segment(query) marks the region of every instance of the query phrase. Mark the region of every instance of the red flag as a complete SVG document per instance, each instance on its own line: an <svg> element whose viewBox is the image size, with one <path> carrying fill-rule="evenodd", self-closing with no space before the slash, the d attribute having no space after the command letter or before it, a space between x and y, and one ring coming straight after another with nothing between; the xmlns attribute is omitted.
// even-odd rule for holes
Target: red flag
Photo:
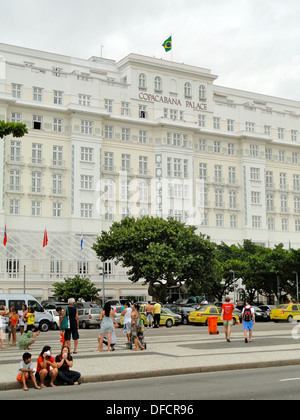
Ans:
<svg viewBox="0 0 300 420"><path fill-rule="evenodd" d="M3 245L6 246L7 242L7 231L6 226L5 224L5 228L3 241Z"/></svg>
<svg viewBox="0 0 300 420"><path fill-rule="evenodd" d="M48 238L46 229L45 228L43 242L43 247L45 247L48 243Z"/></svg>

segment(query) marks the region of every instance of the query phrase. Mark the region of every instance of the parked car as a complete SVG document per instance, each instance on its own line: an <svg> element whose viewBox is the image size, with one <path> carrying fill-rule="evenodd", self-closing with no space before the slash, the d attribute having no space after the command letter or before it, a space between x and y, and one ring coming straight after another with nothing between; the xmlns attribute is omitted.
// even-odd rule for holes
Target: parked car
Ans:
<svg viewBox="0 0 300 420"><path fill-rule="evenodd" d="M176 324L177 321L178 323L178 317L176 322L174 316L175 314L170 313L170 311L166 308L161 308L160 326L165 326L168 328L169 328ZM145 309L146 305L144 304L145 305L140 305L140 307L139 311L141 315L141 320L143 320L143 321L146 326L146 314Z"/></svg>
<svg viewBox="0 0 300 420"><path fill-rule="evenodd" d="M251 306L254 310L255 316L255 321L258 322L265 322L270 320L270 318L267 312L260 309L259 307L251 305ZM237 308L241 311L240 320L241 322L242 320L242 313L244 306L242 305L238 305Z"/></svg>
<svg viewBox="0 0 300 420"><path fill-rule="evenodd" d="M96 307L92 307L78 308L79 326L80 328L87 329L92 326L98 328L100 327L100 314L102 310L103 309L98 306Z"/></svg>
<svg viewBox="0 0 300 420"><path fill-rule="evenodd" d="M295 317L298 321L300 318L300 306L297 304L282 304L271 310L270 317L270 319L276 322L282 321L293 322L293 321Z"/></svg>
<svg viewBox="0 0 300 420"><path fill-rule="evenodd" d="M181 315L181 320L182 324L187 325L188 323L188 321L189 313L195 310L195 307L176 305L178 304L167 304L163 306L165 307L163 308L169 308L173 313Z"/></svg>
<svg viewBox="0 0 300 420"><path fill-rule="evenodd" d="M51 314L41 306L41 304L32 296L28 294L0 294L0 306L5 306L9 309L13 305L18 311L22 309L22 305L25 304L29 307L34 307L35 311L35 323L34 321L35 328L40 330L43 332L47 332L51 328L53 320Z"/></svg>
<svg viewBox="0 0 300 420"><path fill-rule="evenodd" d="M58 312L54 309L48 309L47 312L49 312L52 316L52 329L56 330L59 329L59 316Z"/></svg>
<svg viewBox="0 0 300 420"><path fill-rule="evenodd" d="M266 312L268 315L270 321L270 316L271 310L276 308L276 306L274 305L259 305L258 307L262 310Z"/></svg>
<svg viewBox="0 0 300 420"><path fill-rule="evenodd" d="M221 319L221 315L222 311L220 307L209 305L204 305L202 306L198 306L197 310L190 312L189 317L189 321L190 323L203 324L207 325L208 323L207 318L210 316L217 316L218 318L218 323L222 323ZM234 325L240 322L238 316L233 313L232 315L233 317L233 325Z"/></svg>
<svg viewBox="0 0 300 420"><path fill-rule="evenodd" d="M122 307L124 306L120 305L111 305L111 307L114 311L117 317L115 320L120 326L121 324L121 317Z"/></svg>

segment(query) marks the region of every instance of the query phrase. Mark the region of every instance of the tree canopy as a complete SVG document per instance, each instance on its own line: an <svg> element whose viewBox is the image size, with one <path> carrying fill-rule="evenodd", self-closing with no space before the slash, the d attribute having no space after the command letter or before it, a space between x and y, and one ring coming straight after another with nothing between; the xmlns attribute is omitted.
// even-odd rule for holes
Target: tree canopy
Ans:
<svg viewBox="0 0 300 420"><path fill-rule="evenodd" d="M120 222L113 223L108 232L102 231L93 247L97 255L102 261L115 260L116 264L121 263L123 267L128 268L127 274L132 282L137 282L142 279L148 284L148 294L163 301L168 287L188 283L207 284L211 279L211 267L214 261L214 245L204 235L196 233L197 228L193 226L187 226L171 218L166 220L161 218L147 217L136 219L127 217Z"/></svg>
<svg viewBox="0 0 300 420"><path fill-rule="evenodd" d="M22 123L18 123L10 122L0 121L0 137L2 140L5 136L12 135L18 138L22 137L26 134L28 134L28 131L26 125Z"/></svg>
<svg viewBox="0 0 300 420"><path fill-rule="evenodd" d="M87 278L83 278L77 274L74 278L68 278L64 279L64 282L57 282L53 284L54 290L53 294L57 299L66 302L71 296L77 301L81 299L87 301L94 300L100 290L96 288L94 284Z"/></svg>

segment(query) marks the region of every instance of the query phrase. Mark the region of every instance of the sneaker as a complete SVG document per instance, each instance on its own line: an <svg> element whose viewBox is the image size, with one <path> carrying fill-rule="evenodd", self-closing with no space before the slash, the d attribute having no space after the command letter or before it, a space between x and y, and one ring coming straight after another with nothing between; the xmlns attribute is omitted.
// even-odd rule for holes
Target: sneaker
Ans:
<svg viewBox="0 0 300 420"><path fill-rule="evenodd" d="M232 341L228 338L227 337L227 342L231 342Z"/></svg>
<svg viewBox="0 0 300 420"><path fill-rule="evenodd" d="M248 339L246 337L245 339L245 343L248 343Z"/></svg>

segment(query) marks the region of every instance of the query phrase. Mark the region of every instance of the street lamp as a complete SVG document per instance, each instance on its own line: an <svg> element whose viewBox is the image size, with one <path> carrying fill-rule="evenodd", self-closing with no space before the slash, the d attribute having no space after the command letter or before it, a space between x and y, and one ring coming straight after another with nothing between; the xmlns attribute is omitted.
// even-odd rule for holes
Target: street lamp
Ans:
<svg viewBox="0 0 300 420"><path fill-rule="evenodd" d="M235 280L236 282L235 278L236 279L235 275L235 271L233 270L229 270L230 274L231 272L233 276L234 285L233 283L234 291L234 306L236 303L236 287Z"/></svg>
<svg viewBox="0 0 300 420"><path fill-rule="evenodd" d="M104 308L105 296L105 289L104 282L106 271L105 273L104 266L100 266L99 269L99 274L100 276L102 272L102 304Z"/></svg>
<svg viewBox="0 0 300 420"><path fill-rule="evenodd" d="M294 271L291 273L296 275L296 295L297 303L299 303L299 290L298 277L298 273Z"/></svg>

